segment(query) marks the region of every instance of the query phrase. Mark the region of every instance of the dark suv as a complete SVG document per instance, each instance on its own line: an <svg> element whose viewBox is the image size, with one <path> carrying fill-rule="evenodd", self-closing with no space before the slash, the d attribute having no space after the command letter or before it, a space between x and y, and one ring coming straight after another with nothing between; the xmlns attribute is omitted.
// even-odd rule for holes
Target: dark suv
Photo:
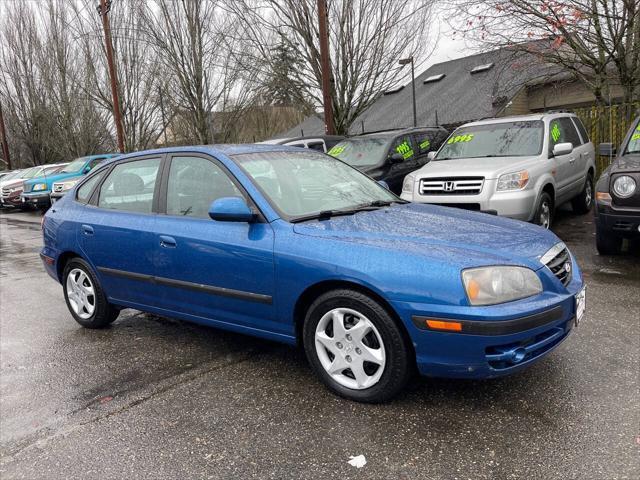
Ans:
<svg viewBox="0 0 640 480"><path fill-rule="evenodd" d="M405 175L422 167L427 163L427 154L431 151L436 151L448 136L449 132L441 127L416 127L412 128L374 132L345 139L329 150L329 154L355 167L376 180L385 181L393 193L400 194Z"/></svg>
<svg viewBox="0 0 640 480"><path fill-rule="evenodd" d="M596 187L596 208L594 212L596 227L596 245L600 254L614 254L619 252L623 238L634 239L640 238L640 115L634 121L622 144L620 151L610 166L605 169L598 181ZM600 155L607 155L612 148L612 144L600 144Z"/></svg>

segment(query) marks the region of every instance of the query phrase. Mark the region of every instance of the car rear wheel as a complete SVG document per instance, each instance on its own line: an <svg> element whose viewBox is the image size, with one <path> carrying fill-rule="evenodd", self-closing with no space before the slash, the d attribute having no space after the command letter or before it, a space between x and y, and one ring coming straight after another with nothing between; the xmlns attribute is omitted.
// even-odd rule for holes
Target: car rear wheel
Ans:
<svg viewBox="0 0 640 480"><path fill-rule="evenodd" d="M591 174L589 174L586 179L584 187L579 195L572 199L572 207L575 213L582 214L588 213L591 209L593 204L593 178Z"/></svg>
<svg viewBox="0 0 640 480"><path fill-rule="evenodd" d="M369 296L359 292L345 289L333 291L323 294L312 304L307 313L303 329L303 336L305 352L313 370L326 386L336 394L355 401L370 403L379 403L390 399L402 389L412 374L410 350L399 326L382 306Z"/></svg>
<svg viewBox="0 0 640 480"><path fill-rule="evenodd" d="M550 229L552 224L554 211L553 202L550 195L546 192L542 192L534 218L534 223L541 226L546 229Z"/></svg>
<svg viewBox="0 0 640 480"><path fill-rule="evenodd" d="M621 249L622 243L622 238L612 233L600 228L596 228L596 246L599 254L604 255L614 255L619 253Z"/></svg>
<svg viewBox="0 0 640 480"><path fill-rule="evenodd" d="M63 287L65 300L72 316L79 324L87 328L104 328L114 321L119 314L119 310L109 303L96 277L88 263L79 258L74 258L66 264L63 275Z"/></svg>

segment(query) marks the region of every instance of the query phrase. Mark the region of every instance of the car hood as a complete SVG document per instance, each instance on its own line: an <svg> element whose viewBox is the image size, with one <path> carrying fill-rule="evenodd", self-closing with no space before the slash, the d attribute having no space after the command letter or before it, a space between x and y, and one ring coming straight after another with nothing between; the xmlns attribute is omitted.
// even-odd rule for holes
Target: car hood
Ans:
<svg viewBox="0 0 640 480"><path fill-rule="evenodd" d="M23 179L11 179L13 180L3 181L5 182L0 182L0 188L13 188L22 185L24 181Z"/></svg>
<svg viewBox="0 0 640 480"><path fill-rule="evenodd" d="M640 153L635 153L631 154L628 154L618 157L613 164L611 170L612 173L627 172L633 172L640 171Z"/></svg>
<svg viewBox="0 0 640 480"><path fill-rule="evenodd" d="M46 177L40 177L32 179L25 181L25 185L33 185L39 183L45 183L49 186L51 186L53 182L58 182L69 178L78 176L78 172L68 172L66 173L59 173L51 175L47 175Z"/></svg>
<svg viewBox="0 0 640 480"><path fill-rule="evenodd" d="M424 177L428 178L436 176L482 176L488 179L494 179L504 173L514 172L522 169L537 157L510 156L510 157L470 158L466 158L451 160L432 160L417 171L412 174L419 178Z"/></svg>
<svg viewBox="0 0 640 480"><path fill-rule="evenodd" d="M455 262L463 268L482 265L505 264L523 265L535 269L541 268L540 257L560 241L552 232L531 224L487 214L427 204L406 204L318 221L311 221L295 224L293 229L297 234L330 238L382 248L386 248L427 257L449 263Z"/></svg>

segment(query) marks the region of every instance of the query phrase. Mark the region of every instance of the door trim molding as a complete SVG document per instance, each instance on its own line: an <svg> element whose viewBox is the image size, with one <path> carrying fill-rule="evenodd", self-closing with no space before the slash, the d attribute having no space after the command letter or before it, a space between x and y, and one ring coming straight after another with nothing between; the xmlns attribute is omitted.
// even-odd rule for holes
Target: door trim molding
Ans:
<svg viewBox="0 0 640 480"><path fill-rule="evenodd" d="M141 281L150 283L195 291L202 292L214 295L267 304L273 304L272 296L250 292L231 289L204 284L196 283L144 274L103 267L97 267L98 271L105 274L128 279Z"/></svg>

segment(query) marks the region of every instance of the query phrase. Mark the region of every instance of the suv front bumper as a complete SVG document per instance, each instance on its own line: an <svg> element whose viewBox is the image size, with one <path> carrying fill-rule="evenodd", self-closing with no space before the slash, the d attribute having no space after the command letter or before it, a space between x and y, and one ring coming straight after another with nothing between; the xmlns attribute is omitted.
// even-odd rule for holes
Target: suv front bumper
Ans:
<svg viewBox="0 0 640 480"><path fill-rule="evenodd" d="M611 204L596 201L596 207L594 211L595 222L598 229L611 232L618 235L628 238L640 237L640 207L614 208Z"/></svg>
<svg viewBox="0 0 640 480"><path fill-rule="evenodd" d="M534 217L537 200L537 192L532 189L528 189L513 191L496 191L497 179L485 179L481 192L476 195L457 195L453 194L423 195L419 192L420 186L420 178L414 182L413 193L402 192L401 198L413 202L435 204L486 212L520 220L529 221Z"/></svg>
<svg viewBox="0 0 640 480"><path fill-rule="evenodd" d="M49 191L42 191L44 192L32 193L22 193L22 199L23 203L39 207L42 206L49 206L51 202L49 197L50 193Z"/></svg>

